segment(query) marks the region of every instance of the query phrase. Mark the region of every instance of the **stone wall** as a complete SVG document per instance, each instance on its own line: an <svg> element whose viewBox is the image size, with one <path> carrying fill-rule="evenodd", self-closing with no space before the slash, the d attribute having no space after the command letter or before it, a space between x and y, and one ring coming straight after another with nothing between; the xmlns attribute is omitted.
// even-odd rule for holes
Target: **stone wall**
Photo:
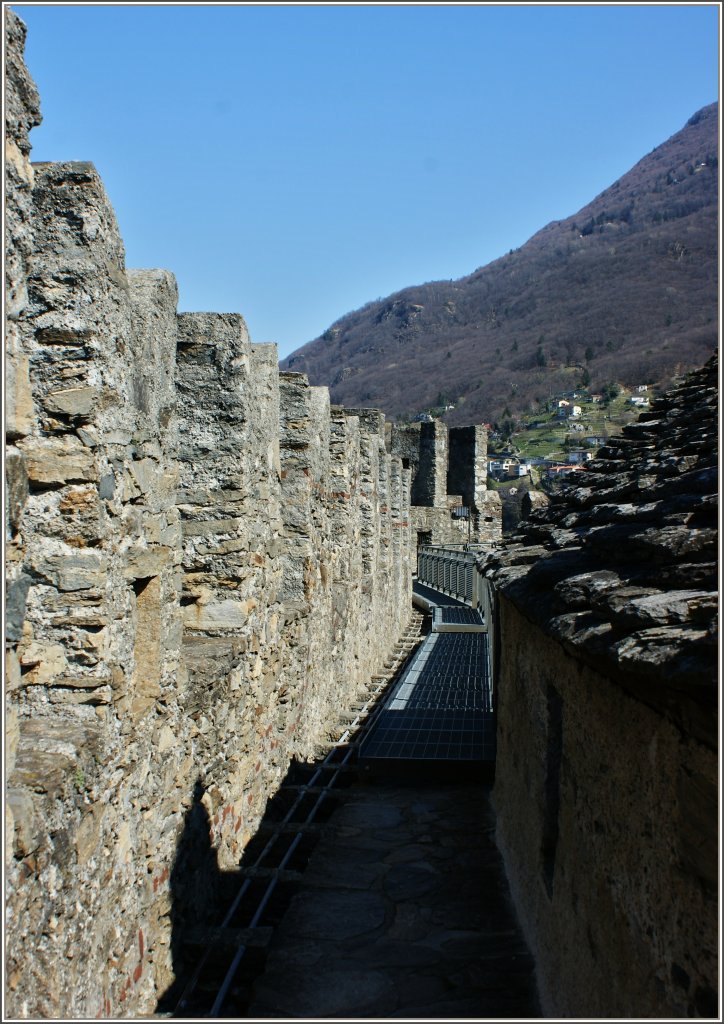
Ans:
<svg viewBox="0 0 724 1024"><path fill-rule="evenodd" d="M436 545L474 543L492 547L502 538L502 509L500 497L496 492L487 490L487 430L481 425L448 429L441 421L429 423L393 424L389 430L388 444L391 452L399 457L411 472L411 503L412 541L414 548L423 541ZM467 519L455 518L452 509L462 504L470 510L470 530Z"/></svg>
<svg viewBox="0 0 724 1024"><path fill-rule="evenodd" d="M591 463L579 483L534 509L507 546L479 563L496 591L498 735L495 792L497 833L520 918L534 956L544 1014L556 1017L683 1017L716 1015L718 982L717 535L717 364L715 360L660 400Z"/></svg>
<svg viewBox="0 0 724 1024"><path fill-rule="evenodd" d="M709 1016L715 1012L717 980L717 754L594 670L564 653L558 645L503 598L497 611L504 646L499 683L495 808L498 816L497 840L505 861L518 912L537 964L540 997L546 1016L616 1018Z"/></svg>
<svg viewBox="0 0 724 1024"><path fill-rule="evenodd" d="M8 357L6 723L6 946L8 1014L28 1018L128 1016L152 1013L180 967L183 927L213 919L219 874L234 868L292 758L312 758L327 739L341 709L379 667L410 615L409 471L385 451L383 415L330 408L328 393L299 375L278 375L276 347L251 344L243 319L235 314L176 314L177 290L172 274L159 270L127 270L117 223L97 172L90 163L29 165L27 132L38 121L37 98L22 61L24 28L7 9L8 41Z"/></svg>
<svg viewBox="0 0 724 1024"><path fill-rule="evenodd" d="M460 494L464 505L469 506L475 514L484 501L487 485L487 429L481 425L472 425L449 429L449 450L447 480L447 489L449 494Z"/></svg>
<svg viewBox="0 0 724 1024"><path fill-rule="evenodd" d="M448 458L446 426L439 421L420 423L419 436L420 440L419 457L417 475L412 479L411 502L413 506L436 507L444 506L447 492L447 466Z"/></svg>

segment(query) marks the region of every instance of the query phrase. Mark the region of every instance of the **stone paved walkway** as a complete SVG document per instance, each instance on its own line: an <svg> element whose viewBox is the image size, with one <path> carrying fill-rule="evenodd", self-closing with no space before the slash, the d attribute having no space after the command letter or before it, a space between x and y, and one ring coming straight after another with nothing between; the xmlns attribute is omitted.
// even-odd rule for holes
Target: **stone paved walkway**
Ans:
<svg viewBox="0 0 724 1024"><path fill-rule="evenodd" d="M494 821L487 783L374 779L351 787L347 800L330 819L271 944L265 972L257 981L247 1017L518 1018L539 1018L532 960L516 922L493 832Z"/></svg>

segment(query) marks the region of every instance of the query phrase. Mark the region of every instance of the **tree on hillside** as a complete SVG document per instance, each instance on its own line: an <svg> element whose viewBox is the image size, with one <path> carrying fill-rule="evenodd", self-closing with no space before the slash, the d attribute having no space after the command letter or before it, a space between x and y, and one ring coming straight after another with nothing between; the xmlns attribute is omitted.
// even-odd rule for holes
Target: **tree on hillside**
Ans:
<svg viewBox="0 0 724 1024"><path fill-rule="evenodd" d="M620 393L620 387L615 381L609 381L603 385L601 391L604 403L607 407Z"/></svg>

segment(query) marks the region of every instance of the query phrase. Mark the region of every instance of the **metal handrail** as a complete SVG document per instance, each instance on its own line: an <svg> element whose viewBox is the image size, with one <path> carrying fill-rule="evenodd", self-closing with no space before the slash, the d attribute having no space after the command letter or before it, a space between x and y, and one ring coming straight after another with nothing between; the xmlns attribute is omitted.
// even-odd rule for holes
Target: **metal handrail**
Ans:
<svg viewBox="0 0 724 1024"><path fill-rule="evenodd" d="M467 603L472 607L480 609L488 632L488 665L492 698L495 680L494 594L490 582L484 577L477 564L480 553L489 550L481 545L461 546L447 545L424 545L418 548L418 566L417 577L419 581L442 593Z"/></svg>
<svg viewBox="0 0 724 1024"><path fill-rule="evenodd" d="M444 593L477 607L478 603L476 581L476 559L484 548L476 546L476 551L466 548L460 549L449 546L426 546L418 548L418 580Z"/></svg>

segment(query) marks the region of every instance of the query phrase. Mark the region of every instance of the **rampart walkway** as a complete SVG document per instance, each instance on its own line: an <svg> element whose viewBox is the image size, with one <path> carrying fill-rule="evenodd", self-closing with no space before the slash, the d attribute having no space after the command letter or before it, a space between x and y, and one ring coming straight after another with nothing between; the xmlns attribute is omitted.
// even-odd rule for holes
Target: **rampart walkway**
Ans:
<svg viewBox="0 0 724 1024"><path fill-rule="evenodd" d="M493 839L494 823L489 803L489 785L468 780L446 781L429 777L402 781L386 775L352 787L345 805L336 811L305 872L304 879L272 941L265 973L256 983L248 1017L367 1017L498 1018L539 1016L532 963L514 917L501 861Z"/></svg>
<svg viewBox="0 0 724 1024"><path fill-rule="evenodd" d="M432 630L415 653L388 697L369 734L360 744L360 759L363 764L383 760L437 762L495 762L495 726L489 665L487 625L478 609L466 606L463 602L416 582L414 592L415 602L427 608L432 616Z"/></svg>
<svg viewBox="0 0 724 1024"><path fill-rule="evenodd" d="M493 764L478 758L358 759L359 747L385 715L388 702L398 700L410 663L405 660L422 638L420 613L390 665L392 680L385 705L366 704L339 730L339 739L319 765L298 765L271 804L259 834L246 852L238 877L222 880L230 892L246 878L221 927L182 939L191 955L175 998L164 1003L174 1016L196 1015L261 1019L294 1017L387 1018L528 1018L540 1016L532 961L516 920L501 859L494 841L494 817L489 798ZM479 645L485 633L433 634L442 643L467 639ZM202 959L193 956L194 941Z"/></svg>
<svg viewBox="0 0 724 1024"><path fill-rule="evenodd" d="M479 612L452 598L416 584L416 590L432 613L433 630L411 658L360 745L359 764L371 774L351 787L344 805L334 814L272 943L265 973L256 984L248 1016L263 1018L284 1016L470 1018L539 1017L532 960L516 923L500 856L495 845L489 781L495 749L495 737L485 626Z"/></svg>

